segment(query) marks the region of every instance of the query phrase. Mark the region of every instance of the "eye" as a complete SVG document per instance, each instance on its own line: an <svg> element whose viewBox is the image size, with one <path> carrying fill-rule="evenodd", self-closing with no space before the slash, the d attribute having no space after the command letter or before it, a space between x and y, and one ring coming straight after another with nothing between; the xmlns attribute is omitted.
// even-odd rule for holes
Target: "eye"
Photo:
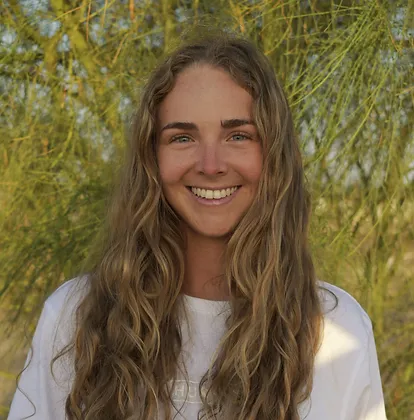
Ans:
<svg viewBox="0 0 414 420"><path fill-rule="evenodd" d="M187 136L183 135L179 135L172 137L172 138L170 142L173 143L173 142L178 143L186 143L191 141L191 138Z"/></svg>
<svg viewBox="0 0 414 420"><path fill-rule="evenodd" d="M240 141L248 139L251 139L251 137L243 133L236 133L232 135L231 138L232 139L236 141Z"/></svg>

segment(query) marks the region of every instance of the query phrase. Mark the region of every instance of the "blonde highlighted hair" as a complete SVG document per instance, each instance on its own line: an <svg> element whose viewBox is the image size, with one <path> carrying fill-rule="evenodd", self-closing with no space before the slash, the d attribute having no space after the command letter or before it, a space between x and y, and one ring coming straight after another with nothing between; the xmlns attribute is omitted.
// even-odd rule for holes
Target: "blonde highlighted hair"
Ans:
<svg viewBox="0 0 414 420"><path fill-rule="evenodd" d="M226 34L215 34L185 44L169 55L152 73L143 91L121 176L95 262L89 275L90 288L77 310L77 328L72 347L75 375L71 391L66 402L66 414L69 419L156 419L160 403L164 407L166 419L171 419L171 383L177 375L179 357L182 344L180 323L185 315L180 293L184 275L184 241L177 216L163 196L156 156L156 115L159 104L173 88L177 75L190 66L203 63L222 69L251 94L254 102L253 116L263 145L264 166L257 195L251 207L237 225L227 243L224 279L230 292L230 314L226 322L227 329L212 365L199 385L209 390L201 395L203 406L200 418L234 420L299 420L298 406L310 395L315 355L320 341L322 317L314 269L308 246L310 200L306 189L299 145L294 133L292 117L285 95L267 58L248 40Z"/></svg>

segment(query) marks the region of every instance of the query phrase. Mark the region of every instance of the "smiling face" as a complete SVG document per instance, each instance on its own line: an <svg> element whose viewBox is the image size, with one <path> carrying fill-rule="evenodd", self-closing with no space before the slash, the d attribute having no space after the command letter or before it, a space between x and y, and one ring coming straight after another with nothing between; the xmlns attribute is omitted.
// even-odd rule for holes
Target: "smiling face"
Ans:
<svg viewBox="0 0 414 420"><path fill-rule="evenodd" d="M217 238L226 236L232 231L251 204L256 194L262 167L262 149L256 128L252 120L252 110L253 100L250 94L233 80L228 73L221 69L199 64L183 70L177 77L174 88L165 98L158 109L157 132L158 143L157 156L164 195L171 206L182 219L184 227L199 235Z"/></svg>

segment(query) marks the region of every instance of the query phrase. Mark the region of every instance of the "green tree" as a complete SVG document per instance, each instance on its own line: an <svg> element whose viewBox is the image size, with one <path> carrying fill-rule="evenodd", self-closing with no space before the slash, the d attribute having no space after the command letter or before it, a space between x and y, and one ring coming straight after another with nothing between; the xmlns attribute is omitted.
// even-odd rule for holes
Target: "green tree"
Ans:
<svg viewBox="0 0 414 420"><path fill-rule="evenodd" d="M145 77L162 55L178 43L183 32L202 22L238 31L256 41L271 60L290 97L303 150L308 179L314 198L312 242L319 277L344 287L360 301L373 320L390 420L414 419L414 343L413 282L410 270L414 261L414 204L413 200L414 152L413 61L414 1L248 0L233 1L215 0L78 0L4 0L0 10L0 296L3 312L12 327L20 325L26 320L34 320L45 297L63 281L78 273L105 214L106 201L129 128L129 121Z"/></svg>

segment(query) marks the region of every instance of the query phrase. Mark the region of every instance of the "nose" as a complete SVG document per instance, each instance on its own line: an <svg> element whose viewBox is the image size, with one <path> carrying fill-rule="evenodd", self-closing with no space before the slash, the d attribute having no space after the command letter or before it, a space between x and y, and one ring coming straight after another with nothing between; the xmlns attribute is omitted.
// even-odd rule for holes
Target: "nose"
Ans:
<svg viewBox="0 0 414 420"><path fill-rule="evenodd" d="M208 144L204 143L205 144L200 145L199 152L197 158L196 169L198 173L211 176L214 175L224 174L228 171L226 160L221 145L216 143L212 144L213 143Z"/></svg>

